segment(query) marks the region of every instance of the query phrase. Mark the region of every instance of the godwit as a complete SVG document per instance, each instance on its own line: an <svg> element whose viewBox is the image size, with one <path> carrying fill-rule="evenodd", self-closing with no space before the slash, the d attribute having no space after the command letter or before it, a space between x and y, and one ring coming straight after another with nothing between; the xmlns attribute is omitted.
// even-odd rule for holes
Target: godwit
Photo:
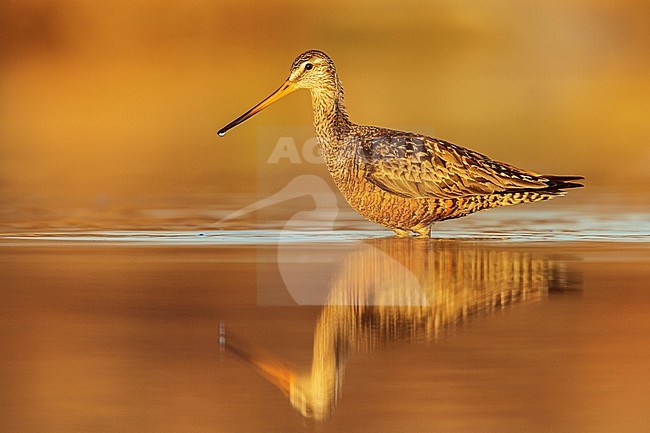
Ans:
<svg viewBox="0 0 650 433"><path fill-rule="evenodd" d="M437 221L461 217L481 210L522 203L541 201L565 195L565 189L584 186L574 182L583 176L566 176L544 175L493 160L482 154L442 140L414 133L354 124L349 120L344 102L344 92L333 62L324 52L312 50L299 55L292 64L289 76L283 85L267 98L220 130L218 134L222 136L230 129L246 120L281 98L298 89L308 89L311 94L315 131L319 141L319 149L337 186L350 205L365 218L393 230L399 236L409 236L412 231L419 236L431 237L431 224Z"/></svg>

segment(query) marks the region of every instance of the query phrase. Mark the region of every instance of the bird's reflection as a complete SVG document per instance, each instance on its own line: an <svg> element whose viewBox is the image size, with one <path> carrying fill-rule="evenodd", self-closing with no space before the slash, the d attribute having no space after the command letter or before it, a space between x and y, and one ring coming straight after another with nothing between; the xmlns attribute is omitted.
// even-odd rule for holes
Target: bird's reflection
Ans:
<svg viewBox="0 0 650 433"><path fill-rule="evenodd" d="M251 363L260 373L288 395L292 406L303 416L322 421L331 415L341 394L347 358L358 351L371 351L393 342L432 341L441 330L455 325L470 317L521 303L538 301L553 291L570 289L573 284L567 278L564 263L544 254L513 248L449 241L427 242L414 239L385 238L366 241L345 257L342 266L332 280L329 295L316 325L311 369L302 373L289 367L271 354L226 335L221 339L225 348Z"/></svg>

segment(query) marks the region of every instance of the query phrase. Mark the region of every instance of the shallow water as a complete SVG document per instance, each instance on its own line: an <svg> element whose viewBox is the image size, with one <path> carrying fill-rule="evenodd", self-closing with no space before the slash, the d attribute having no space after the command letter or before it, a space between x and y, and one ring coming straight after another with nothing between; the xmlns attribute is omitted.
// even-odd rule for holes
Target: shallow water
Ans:
<svg viewBox="0 0 650 433"><path fill-rule="evenodd" d="M214 222L214 218L198 221L186 216L199 213L190 209L180 210L150 210L139 218L130 219L130 228L105 227L97 224L89 228L73 224L66 230L60 229L64 222L48 221L47 225L39 221L37 230L33 224L8 224L0 234L0 239L6 244L12 241L77 242L101 242L208 245L279 244L313 242L345 242L392 236L392 232L360 219L355 213L345 214L333 221L327 219L333 213L328 208L303 213L303 219L291 218L285 215L261 222L247 220L231 222ZM504 208L451 221L434 224L433 236L437 239L457 239L481 241L546 242L554 241L573 242L597 241L608 242L650 242L650 215L647 206L612 207L587 205L576 205L569 208L547 203L545 207ZM294 212L296 208L288 208L287 214ZM155 220L151 215L163 215ZM208 213L204 218L209 218L214 214Z"/></svg>
<svg viewBox="0 0 650 433"><path fill-rule="evenodd" d="M27 432L143 432L439 431L450 432L640 432L649 429L650 385L650 222L643 211L614 214L579 208L571 212L497 212L440 226L438 240L400 239L352 220L333 232L315 223L308 232L258 226L204 230L29 230L13 227L0 236L0 341L4 349L0 358L0 430Z"/></svg>

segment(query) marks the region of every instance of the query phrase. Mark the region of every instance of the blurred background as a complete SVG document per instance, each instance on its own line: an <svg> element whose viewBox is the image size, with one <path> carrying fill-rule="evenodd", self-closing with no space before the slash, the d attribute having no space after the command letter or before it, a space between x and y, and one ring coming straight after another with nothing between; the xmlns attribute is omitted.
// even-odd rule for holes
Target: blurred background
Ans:
<svg viewBox="0 0 650 433"><path fill-rule="evenodd" d="M0 214L6 224L57 220L79 225L110 213L128 221L139 208L217 208L257 190L259 129L282 125L311 126L311 110L307 91L295 94L220 139L215 132L279 86L295 56L306 49L323 49L336 61L352 121L400 129L422 124L426 132L511 163L543 172L586 175L590 191L635 191L644 198L650 184L650 18L648 1L572 0L533 1L465 0L347 2L342 0L315 1L123 0L3 0L0 4Z"/></svg>

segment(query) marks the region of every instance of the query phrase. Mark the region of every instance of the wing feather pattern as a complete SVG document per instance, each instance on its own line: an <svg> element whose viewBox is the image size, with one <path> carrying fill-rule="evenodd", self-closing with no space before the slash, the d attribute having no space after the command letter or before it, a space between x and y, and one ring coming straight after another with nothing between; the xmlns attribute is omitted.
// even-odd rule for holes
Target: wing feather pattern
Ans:
<svg viewBox="0 0 650 433"><path fill-rule="evenodd" d="M360 156L365 169L367 179L381 188L391 193L410 198L454 198L475 195L490 195L499 193L548 189L561 182L555 182L552 176L546 177L534 172L517 168L511 165L493 160L482 154L445 141L420 135L379 129L373 134L373 127L365 131Z"/></svg>

